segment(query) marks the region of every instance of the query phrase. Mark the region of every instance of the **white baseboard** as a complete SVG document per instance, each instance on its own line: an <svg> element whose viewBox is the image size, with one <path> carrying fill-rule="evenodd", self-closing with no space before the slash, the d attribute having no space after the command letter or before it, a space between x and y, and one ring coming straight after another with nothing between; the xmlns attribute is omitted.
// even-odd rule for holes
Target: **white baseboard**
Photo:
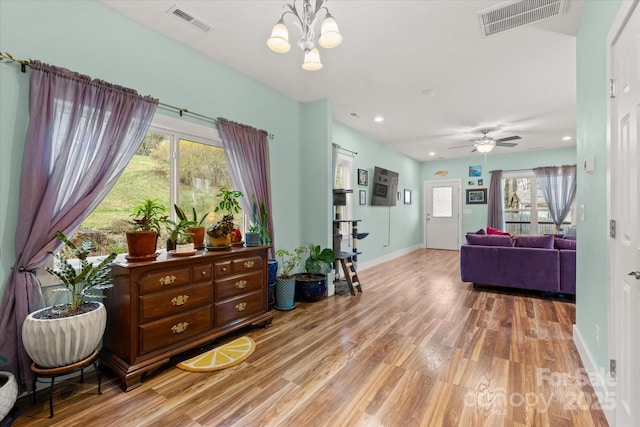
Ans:
<svg viewBox="0 0 640 427"><path fill-rule="evenodd" d="M362 262L358 261L358 271L361 271L371 267L379 265L381 263L386 262L420 249L424 249L424 245L415 245L410 247L399 250L375 259Z"/></svg>
<svg viewBox="0 0 640 427"><path fill-rule="evenodd" d="M603 396L605 401L600 400L600 404L610 426L615 427L615 388L607 377L608 375L603 367L598 367L587 347L583 339L577 325L573 324L573 339L585 369L588 375L595 393L599 396Z"/></svg>

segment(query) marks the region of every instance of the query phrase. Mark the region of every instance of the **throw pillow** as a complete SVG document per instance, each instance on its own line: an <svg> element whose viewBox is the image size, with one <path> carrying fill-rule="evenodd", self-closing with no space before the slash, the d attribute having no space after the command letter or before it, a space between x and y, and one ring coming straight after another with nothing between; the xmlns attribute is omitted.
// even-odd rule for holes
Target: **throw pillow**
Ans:
<svg viewBox="0 0 640 427"><path fill-rule="evenodd" d="M483 228L480 229L474 232L468 232L467 234L484 235L486 234Z"/></svg>
<svg viewBox="0 0 640 427"><path fill-rule="evenodd" d="M467 240L468 244L472 245L493 246L498 246L509 247L513 246L513 241L510 236L494 235L487 235L467 234Z"/></svg>
<svg viewBox="0 0 640 427"><path fill-rule="evenodd" d="M487 234L492 235L502 235L511 236L511 234L507 232L502 231L491 227L487 227Z"/></svg>
<svg viewBox="0 0 640 427"><path fill-rule="evenodd" d="M576 240L570 239L556 238L555 241L554 245L555 249L564 250L576 250Z"/></svg>
<svg viewBox="0 0 640 427"><path fill-rule="evenodd" d="M518 236L514 239L515 241L514 246L518 247L537 248L553 249L555 237L552 235L548 235L544 236Z"/></svg>

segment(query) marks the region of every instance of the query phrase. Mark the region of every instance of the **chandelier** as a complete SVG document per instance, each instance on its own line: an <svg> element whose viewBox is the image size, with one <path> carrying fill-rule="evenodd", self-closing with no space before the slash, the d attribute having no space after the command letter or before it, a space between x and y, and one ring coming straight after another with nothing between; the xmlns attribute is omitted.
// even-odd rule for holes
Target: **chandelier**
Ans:
<svg viewBox="0 0 640 427"><path fill-rule="evenodd" d="M344 38L339 32L337 24L324 4L326 0L315 0L315 7L313 7L310 0L302 0L302 10L298 10L296 6L296 0L291 3L284 6L289 9L283 13L280 19L275 25L272 31L271 37L267 40L267 44L272 51L279 53L285 53L289 51L291 47L288 38L288 30L284 22L285 15L290 14L294 15L298 19L293 23L300 28L302 35L297 44L304 51L304 61L302 65L303 69L309 71L316 71L322 69L323 67L315 40L314 26L318 19L318 13L324 10L325 16L321 26L321 33L317 43L324 48L333 48L339 46Z"/></svg>

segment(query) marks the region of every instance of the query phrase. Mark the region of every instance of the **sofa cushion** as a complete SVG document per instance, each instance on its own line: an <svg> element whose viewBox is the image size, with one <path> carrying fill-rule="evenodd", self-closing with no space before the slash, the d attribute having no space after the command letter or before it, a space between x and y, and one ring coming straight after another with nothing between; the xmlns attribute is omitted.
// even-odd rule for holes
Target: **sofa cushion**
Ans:
<svg viewBox="0 0 640 427"><path fill-rule="evenodd" d="M519 247L536 248L553 249L555 237L552 235L547 235L545 236L518 236L514 238L514 246Z"/></svg>
<svg viewBox="0 0 640 427"><path fill-rule="evenodd" d="M487 235L467 234L467 240L468 244L472 245L493 246L498 246L509 247L513 246L513 241L510 236L496 235Z"/></svg>
<svg viewBox="0 0 640 427"><path fill-rule="evenodd" d="M494 235L502 235L511 236L511 234L510 233L499 230L492 227L487 227L487 234Z"/></svg>
<svg viewBox="0 0 640 427"><path fill-rule="evenodd" d="M576 250L576 240L571 239L557 238L556 237L554 244L555 249L564 250Z"/></svg>

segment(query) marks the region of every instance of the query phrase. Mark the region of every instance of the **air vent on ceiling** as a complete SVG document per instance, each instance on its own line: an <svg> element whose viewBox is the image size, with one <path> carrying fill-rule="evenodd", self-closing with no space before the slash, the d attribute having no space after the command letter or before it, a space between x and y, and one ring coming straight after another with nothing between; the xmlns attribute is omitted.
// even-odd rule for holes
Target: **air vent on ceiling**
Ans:
<svg viewBox="0 0 640 427"><path fill-rule="evenodd" d="M482 11L478 12L478 16L480 23L482 33L485 37L533 23L538 22L563 14L567 10L568 0L521 0L519 1L510 1Z"/></svg>
<svg viewBox="0 0 640 427"><path fill-rule="evenodd" d="M175 5L165 12L176 17L182 21L187 23L195 27L204 32L208 32L211 28L211 27L202 21L193 17L193 15L182 8Z"/></svg>

